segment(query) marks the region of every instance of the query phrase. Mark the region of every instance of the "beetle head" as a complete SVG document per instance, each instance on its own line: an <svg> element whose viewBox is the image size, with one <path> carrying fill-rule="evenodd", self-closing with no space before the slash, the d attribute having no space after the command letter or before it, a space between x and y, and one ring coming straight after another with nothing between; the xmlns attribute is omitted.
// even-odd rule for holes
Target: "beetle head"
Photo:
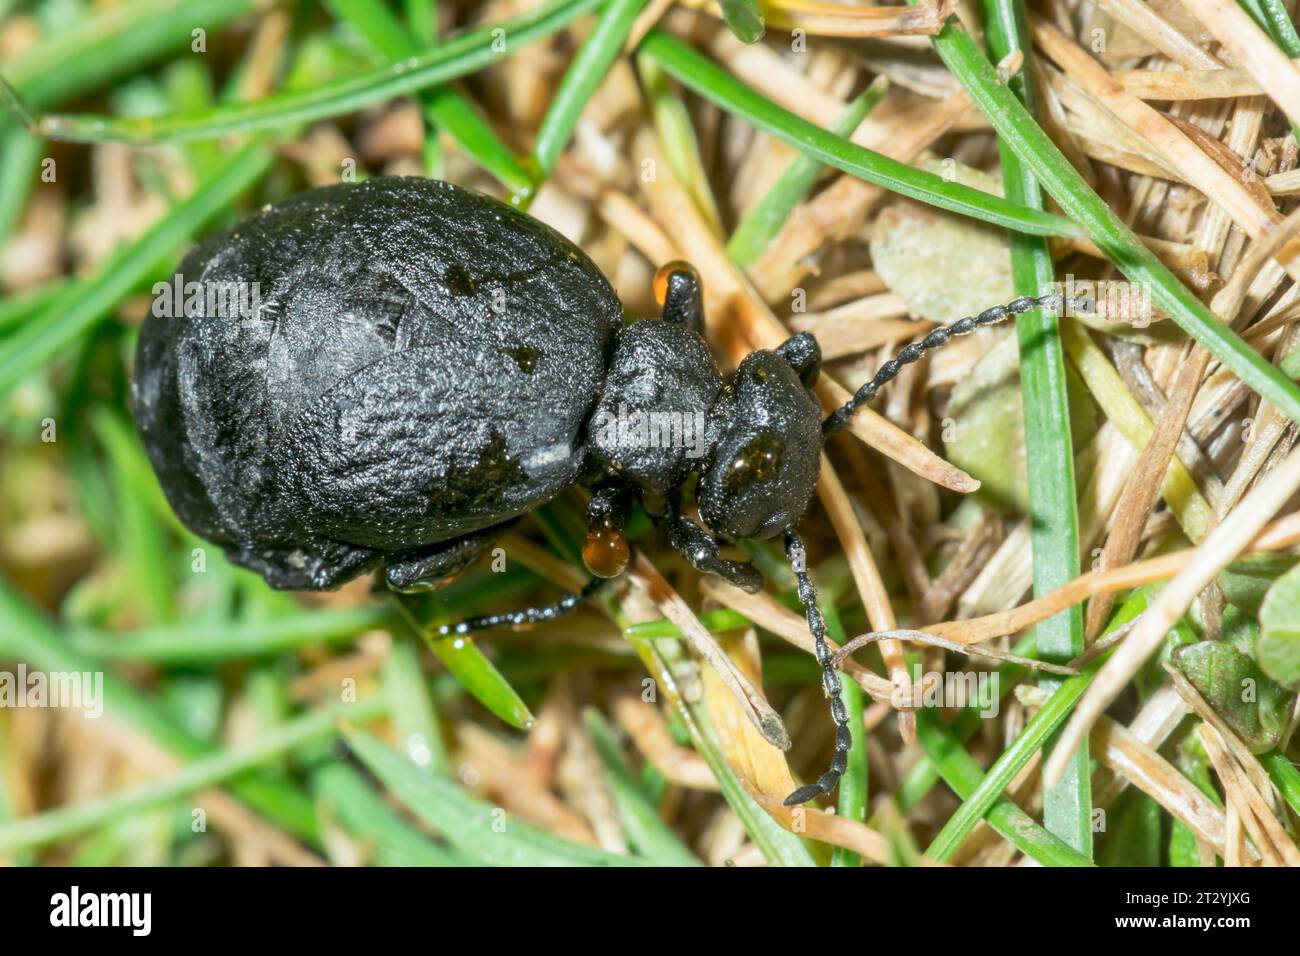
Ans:
<svg viewBox="0 0 1300 956"><path fill-rule="evenodd" d="M812 335L800 333L775 350L758 350L744 358L716 408L723 425L709 464L700 477L696 495L701 516L713 531L729 538L768 538L793 525L807 508L819 476L822 441L819 403L809 390L820 369L820 351Z"/></svg>

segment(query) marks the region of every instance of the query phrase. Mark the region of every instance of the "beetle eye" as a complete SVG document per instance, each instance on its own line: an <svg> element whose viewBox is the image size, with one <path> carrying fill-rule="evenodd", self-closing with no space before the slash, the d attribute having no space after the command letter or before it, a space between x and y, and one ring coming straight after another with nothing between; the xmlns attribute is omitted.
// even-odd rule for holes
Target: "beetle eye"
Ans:
<svg viewBox="0 0 1300 956"><path fill-rule="evenodd" d="M779 471L784 445L783 441L777 434L765 433L752 439L743 446L732 460L724 476L723 487L726 494L733 495L742 493L751 487L775 477Z"/></svg>

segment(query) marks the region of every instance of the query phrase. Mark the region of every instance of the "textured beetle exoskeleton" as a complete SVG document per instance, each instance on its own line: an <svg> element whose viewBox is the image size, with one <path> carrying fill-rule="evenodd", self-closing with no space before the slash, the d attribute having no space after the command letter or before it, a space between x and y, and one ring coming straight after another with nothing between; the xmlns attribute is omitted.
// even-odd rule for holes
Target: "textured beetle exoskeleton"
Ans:
<svg viewBox="0 0 1300 956"><path fill-rule="evenodd" d="M202 303L191 315L148 317L140 334L134 387L136 421L168 498L187 526L224 546L233 561L259 571L276 588L329 588L371 567L419 559L423 552L526 513L573 483L583 463L582 431L595 402L623 314L612 288L586 256L554 230L485 196L446 183L417 178L386 178L304 192L205 241L186 257L179 270L184 282L256 284L256 315L209 315Z"/></svg>

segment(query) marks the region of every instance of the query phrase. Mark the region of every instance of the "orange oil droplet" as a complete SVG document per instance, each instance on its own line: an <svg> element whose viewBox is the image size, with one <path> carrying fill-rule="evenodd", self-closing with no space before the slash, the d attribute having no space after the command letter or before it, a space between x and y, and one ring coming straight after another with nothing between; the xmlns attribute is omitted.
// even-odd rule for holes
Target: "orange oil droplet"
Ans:
<svg viewBox="0 0 1300 956"><path fill-rule="evenodd" d="M623 573L629 561L630 553L627 541L621 533L613 529L597 527L590 530L585 538L582 551L584 564L593 575L603 578L613 578Z"/></svg>
<svg viewBox="0 0 1300 956"><path fill-rule="evenodd" d="M653 282L653 291L656 302L661 308L665 304L669 279L674 272L687 272L695 275L695 269L687 262L680 260L673 260L660 267L655 274Z"/></svg>

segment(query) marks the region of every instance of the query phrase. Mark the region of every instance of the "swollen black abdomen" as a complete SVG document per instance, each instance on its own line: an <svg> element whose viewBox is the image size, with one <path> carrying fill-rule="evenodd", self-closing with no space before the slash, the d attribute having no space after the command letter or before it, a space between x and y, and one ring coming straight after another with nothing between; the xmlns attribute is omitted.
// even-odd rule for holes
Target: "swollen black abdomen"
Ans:
<svg viewBox="0 0 1300 956"><path fill-rule="evenodd" d="M330 587L366 568L527 512L572 483L583 458L580 443L622 315L618 302L604 277L581 252L551 229L487 197L445 183L413 178L388 178L309 191L268 209L196 248L180 266L184 282L252 284L257 307L251 315L213 314L208 307L175 319L150 315L141 332L136 374L137 422L164 488L182 520L282 587Z"/></svg>

